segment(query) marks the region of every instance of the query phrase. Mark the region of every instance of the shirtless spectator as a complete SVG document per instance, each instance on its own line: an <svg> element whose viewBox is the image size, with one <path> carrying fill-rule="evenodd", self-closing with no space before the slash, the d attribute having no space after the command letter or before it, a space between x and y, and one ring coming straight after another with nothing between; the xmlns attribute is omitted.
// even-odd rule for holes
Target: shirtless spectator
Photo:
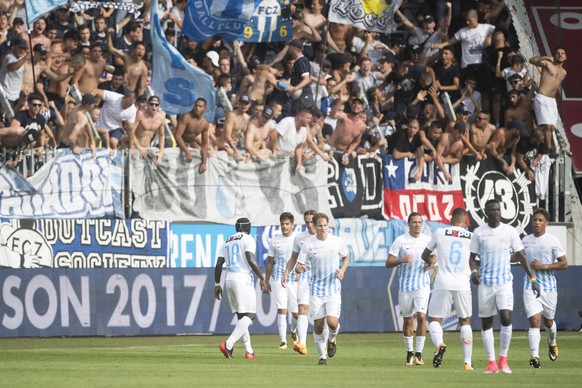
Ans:
<svg viewBox="0 0 582 388"><path fill-rule="evenodd" d="M444 176L446 182L452 182L452 178L448 169L444 166L445 164L452 165L457 164L462 160L464 146L462 138L466 132L467 124L460 121L455 123L451 132L447 133L443 133L438 142L435 155L435 162Z"/></svg>
<svg viewBox="0 0 582 388"><path fill-rule="evenodd" d="M351 101L350 108L351 106L350 112L341 114L338 112L336 115L338 118L335 128L329 140L329 144L336 150L344 152L343 163L347 165L349 162L349 158L357 148L361 141L362 136L366 130L366 123L364 111L364 103L360 98L355 98Z"/></svg>
<svg viewBox="0 0 582 388"><path fill-rule="evenodd" d="M59 140L59 148L71 148L72 152L76 154L80 154L82 149L87 147L87 142L92 151L92 157L96 156L95 139L88 121L87 114L95 105L97 101L93 95L89 94L85 94L82 98L81 103L72 109L72 111L68 113L62 133Z"/></svg>
<svg viewBox="0 0 582 388"><path fill-rule="evenodd" d="M274 113L273 109L269 106L266 106L259 117L253 117L249 122L245 134L245 148L249 156L257 159L260 161L265 161L272 155L272 151L267 146L267 142L271 128L270 122L273 117Z"/></svg>
<svg viewBox="0 0 582 388"><path fill-rule="evenodd" d="M251 85L248 90L248 95L252 101L264 101L266 95L270 93L277 84L277 80L275 76L278 72L277 70L265 64L258 64L254 69L253 73L254 79Z"/></svg>
<svg viewBox="0 0 582 388"><path fill-rule="evenodd" d="M43 44L47 48L50 54L51 41L44 33L46 29L46 21L41 18L33 23L33 28L30 34L30 36L32 43L32 47L39 43Z"/></svg>
<svg viewBox="0 0 582 388"><path fill-rule="evenodd" d="M248 95L242 95L239 99L238 104L233 111L226 113L224 127L221 139L219 141L218 148L226 151L230 157L234 157L238 161L242 161L244 157L239 150L240 142L249 122L250 117L247 112L250 107L251 101Z"/></svg>
<svg viewBox="0 0 582 388"><path fill-rule="evenodd" d="M425 165L423 145L420 136L420 124L417 118L408 119L408 124L406 125L406 129L397 129L395 133L389 137L389 141L392 157L397 160L405 158L410 159L416 158L418 166L413 178L417 183L421 179Z"/></svg>
<svg viewBox="0 0 582 388"><path fill-rule="evenodd" d="M479 161L487 158L487 150L491 137L495 131L495 126L489 122L490 117L488 113L482 110L477 116L475 122L471 124L469 128L470 142L476 153L475 156Z"/></svg>
<svg viewBox="0 0 582 388"><path fill-rule="evenodd" d="M53 71L47 63L48 51L44 45L39 43L34 46L33 51L33 56L31 60L27 60L24 66L24 71L22 85L21 89L24 94L35 92L36 87L33 76L35 76L38 83L41 77L45 77L57 83L62 82L69 78L74 73L74 67L68 67L66 73L60 74ZM32 70L32 64L34 61L34 73ZM41 93L45 98L44 93Z"/></svg>
<svg viewBox="0 0 582 388"><path fill-rule="evenodd" d="M141 157L145 158L147 154L147 150L150 146L156 135L158 136L159 148L157 155L156 164L161 165L163 158L165 142L165 113L160 108L160 99L156 96L151 96L148 100L148 105L145 111L137 111L135 124L130 127L130 132L129 136L130 142L130 150L136 147Z"/></svg>
<svg viewBox="0 0 582 388"><path fill-rule="evenodd" d="M104 49L97 43L93 43L90 47L90 56L86 61L84 66L73 75L72 82L78 85L79 90L81 94L91 93L99 86L100 79L105 72L111 73L116 69L112 66L107 64L102 54Z"/></svg>
<svg viewBox="0 0 582 388"><path fill-rule="evenodd" d="M63 57L54 58L51 65L51 70L56 74L60 76L65 75L69 75L62 81L58 82L49 78L47 87L45 91L48 100L54 101L58 109L61 110L64 103L68 88L68 81L72 78L72 74L84 66L86 61L84 56L80 54L76 54L72 58L66 59Z"/></svg>
<svg viewBox="0 0 582 388"><path fill-rule="evenodd" d="M175 133L175 138L178 145L184 154L185 159L188 164L192 161L192 155L188 147L200 150L201 159L201 163L199 167L199 173L204 173L207 168L207 159L209 155L208 147L209 137L209 122L203 117L206 110L206 101L199 97L195 102L193 109L189 112L180 115Z"/></svg>
<svg viewBox="0 0 582 388"><path fill-rule="evenodd" d="M532 100L534 89L532 88L526 95L517 90L513 90L508 93L508 105L505 111L505 123L514 120L519 120L523 122L528 134L535 128L535 121L534 123Z"/></svg>
<svg viewBox="0 0 582 388"><path fill-rule="evenodd" d="M490 139L487 149L488 154L497 161L504 173L509 176L514 172L516 160L516 148L520 138L520 133L526 132L523 122L519 120L515 120L508 123L505 128L501 127L498 128ZM504 157L509 153L510 162L508 164Z"/></svg>
<svg viewBox="0 0 582 388"><path fill-rule="evenodd" d="M564 62L568 59L564 48L559 47L554 50L554 57L544 56L537 56L529 59L529 63L542 68L541 73L540 84L534 99L534 107L536 115L537 123L544 129L546 145L548 149L552 148L552 136L559 117L555 96L567 74L566 70L563 67Z"/></svg>
<svg viewBox="0 0 582 388"><path fill-rule="evenodd" d="M302 20L308 25L318 30L320 30L325 27L327 21L326 17L321 13L324 7L326 2L323 0L311 0L311 8L304 8L302 11Z"/></svg>
<svg viewBox="0 0 582 388"><path fill-rule="evenodd" d="M424 150L424 154L425 162L428 163L432 162L436 156L436 149L443 134L443 130L441 122L435 120L431 122L428 128L419 132L421 141L423 144Z"/></svg>
<svg viewBox="0 0 582 388"><path fill-rule="evenodd" d="M329 53L345 53L348 47L352 40L353 36L352 26L348 25L341 24L333 22L330 22L328 26L327 37L327 41Z"/></svg>
<svg viewBox="0 0 582 388"><path fill-rule="evenodd" d="M123 135L129 131L129 127L135 123L136 119L137 109L135 105L136 97L134 91L128 91L123 95L114 92L96 89L93 94L98 98L103 101L100 114L96 124L97 128L103 128L109 132L111 149L119 149L122 141Z"/></svg>
<svg viewBox="0 0 582 388"><path fill-rule="evenodd" d="M112 43L112 36L114 33L114 29L109 29L108 46L108 50L116 57L121 58L124 66L126 79L125 80L125 87L130 90L134 90L137 96L143 94L148 74L148 69L143 59L146 53L146 47L144 43L140 41L133 42L131 50L127 53L114 47Z"/></svg>

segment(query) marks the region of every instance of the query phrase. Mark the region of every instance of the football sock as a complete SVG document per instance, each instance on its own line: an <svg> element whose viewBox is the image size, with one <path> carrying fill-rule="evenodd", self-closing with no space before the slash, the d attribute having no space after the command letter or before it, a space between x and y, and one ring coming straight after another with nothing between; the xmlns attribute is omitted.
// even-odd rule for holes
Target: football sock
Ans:
<svg viewBox="0 0 582 388"><path fill-rule="evenodd" d="M541 336L540 332L540 328L529 328L528 335L529 344L531 352L531 356L534 357L539 357L539 347Z"/></svg>
<svg viewBox="0 0 582 388"><path fill-rule="evenodd" d="M298 318L294 316L292 316L291 323L291 331L293 331L297 330Z"/></svg>
<svg viewBox="0 0 582 388"><path fill-rule="evenodd" d="M492 327L491 329L481 331L482 335L482 339L486 354L489 361L496 361L495 353L494 340L494 335Z"/></svg>
<svg viewBox="0 0 582 388"><path fill-rule="evenodd" d="M412 352L413 350L413 341L414 337L412 336L408 337L406 336L402 337L404 338L405 347L407 352Z"/></svg>
<svg viewBox="0 0 582 388"><path fill-rule="evenodd" d="M324 320L324 325L322 334L324 335L324 343L328 343L327 342L329 338L329 328L327 324L327 320Z"/></svg>
<svg viewBox="0 0 582 388"><path fill-rule="evenodd" d="M416 348L415 352L418 353L422 353L424 346L426 338L425 336L416 336Z"/></svg>
<svg viewBox="0 0 582 388"><path fill-rule="evenodd" d="M470 325L462 325L460 329L460 339L461 339L464 362L469 365L472 365L472 361L473 339L473 334L472 329Z"/></svg>
<svg viewBox="0 0 582 388"><path fill-rule="evenodd" d="M512 336L512 325L506 326L501 325L500 330L500 356L504 356L507 357L511 340Z"/></svg>
<svg viewBox="0 0 582 388"><path fill-rule="evenodd" d="M300 315L298 316L297 325L297 330L300 344L306 345L306 340L308 325L308 320L307 315Z"/></svg>
<svg viewBox="0 0 582 388"><path fill-rule="evenodd" d="M320 359L322 358L326 359L326 341L325 341L323 333L319 334L316 334L314 330L313 334L316 347Z"/></svg>
<svg viewBox="0 0 582 388"><path fill-rule="evenodd" d="M556 345L557 327L555 322L554 320L551 327L545 327L545 329L548 333L548 341L549 345Z"/></svg>
<svg viewBox="0 0 582 388"><path fill-rule="evenodd" d="M287 315L285 314L278 314L277 317L278 331L281 343L285 342L286 344L287 322Z"/></svg>
<svg viewBox="0 0 582 388"><path fill-rule="evenodd" d="M433 344L438 348L443 341L443 331L442 327L440 323L436 321L433 321L429 323L429 331Z"/></svg>
<svg viewBox="0 0 582 388"><path fill-rule="evenodd" d="M245 316L239 320L232 333L228 339L227 338L226 345L227 349L232 349L235 343L243 336L245 332L248 332L248 327L251 325L252 321L248 316Z"/></svg>
<svg viewBox="0 0 582 388"><path fill-rule="evenodd" d="M247 352L251 354L253 354L254 353L251 345L251 340L249 330L248 332L248 328L243 335L242 337L242 341L246 351Z"/></svg>

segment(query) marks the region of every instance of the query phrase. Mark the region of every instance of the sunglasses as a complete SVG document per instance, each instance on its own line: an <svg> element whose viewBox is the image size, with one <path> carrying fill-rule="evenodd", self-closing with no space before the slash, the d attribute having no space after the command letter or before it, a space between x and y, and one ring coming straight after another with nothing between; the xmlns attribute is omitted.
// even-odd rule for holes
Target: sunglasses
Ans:
<svg viewBox="0 0 582 388"><path fill-rule="evenodd" d="M44 105L41 103L34 103L29 105L33 106L31 107L41 107Z"/></svg>
<svg viewBox="0 0 582 388"><path fill-rule="evenodd" d="M150 106L158 106L161 104L157 103L149 103Z"/></svg>
<svg viewBox="0 0 582 388"><path fill-rule="evenodd" d="M488 118L486 117L482 117L478 116L477 119L480 120L488 120Z"/></svg>

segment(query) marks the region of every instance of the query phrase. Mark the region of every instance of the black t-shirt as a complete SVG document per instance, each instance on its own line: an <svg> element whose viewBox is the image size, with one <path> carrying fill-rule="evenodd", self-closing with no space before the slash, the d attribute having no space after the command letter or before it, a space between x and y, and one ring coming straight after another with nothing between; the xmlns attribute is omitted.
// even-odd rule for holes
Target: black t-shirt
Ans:
<svg viewBox="0 0 582 388"><path fill-rule="evenodd" d="M415 153L416 151L422 144L420 137L420 133L418 133L412 138L412 142L408 140L408 136L407 129L401 128L392 134L389 139L389 152L391 153L395 149L401 152L408 152Z"/></svg>
<svg viewBox="0 0 582 388"><path fill-rule="evenodd" d="M394 95L395 104L402 104L405 106L411 103L415 98L415 92L419 83L420 76L424 70L424 67L413 65L408 65L408 71L406 75L401 78L396 75L396 72L391 72L387 78L386 84L394 83L394 86L400 85L401 89L397 91Z"/></svg>
<svg viewBox="0 0 582 388"><path fill-rule="evenodd" d="M40 132L44 127L46 123L46 119L41 115L37 115L37 117L33 118L29 115L28 111L21 111L16 113L13 119L19 121L21 126L25 128L27 131L31 129L36 130L34 131Z"/></svg>
<svg viewBox="0 0 582 388"><path fill-rule="evenodd" d="M303 77L302 75L306 73L310 74L311 67L308 59L304 56L299 56L294 63L292 71L291 80L291 85L294 86L298 85L302 81ZM308 89L309 83L304 89L304 90Z"/></svg>

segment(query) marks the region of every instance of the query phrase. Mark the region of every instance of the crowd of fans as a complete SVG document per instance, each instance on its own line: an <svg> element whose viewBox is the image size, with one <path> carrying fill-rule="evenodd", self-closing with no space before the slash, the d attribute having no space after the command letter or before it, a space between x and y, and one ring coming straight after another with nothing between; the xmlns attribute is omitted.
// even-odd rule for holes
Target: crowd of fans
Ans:
<svg viewBox="0 0 582 388"><path fill-rule="evenodd" d="M263 161L272 156L291 155L299 170L305 158L320 157L327 161L335 152L346 163L358 154L389 153L395 158L417 158L419 167L415 179L420 179L424 164L434 160L448 181L452 178L444 165L458 163L464 157L495 160L502 172L510 175L518 164L534 180L533 170L540 157L552 146L547 132L537 129L532 100L536 87L520 50L510 13L502 0L406 1L396 14L397 31L386 35L328 21L329 5L323 0L298 0L291 3L292 33L291 41L253 44L214 38L201 42L193 41L180 33L187 0L160 1L158 11L167 39L177 47L187 61L213 77L217 98L216 117L210 121L205 120L206 100L198 99L190 112L174 117L160 110L160 101L148 85L151 77L150 1L144 1L139 20L124 11L102 7L75 14L62 7L35 22L28 31L23 13L23 0L0 2L0 83L4 97L0 147L19 147L26 138L42 151L43 147L69 147L78 154L84 148L95 148L94 130L98 132L104 147L137 149L144 158L150 145L158 145L157 162L161 161L171 133L187 162L191 162L193 151L201 154L200 172L206 171L206 159L221 151L241 162ZM7 103L15 113L10 118ZM78 94L69 91L75 84Z"/></svg>

